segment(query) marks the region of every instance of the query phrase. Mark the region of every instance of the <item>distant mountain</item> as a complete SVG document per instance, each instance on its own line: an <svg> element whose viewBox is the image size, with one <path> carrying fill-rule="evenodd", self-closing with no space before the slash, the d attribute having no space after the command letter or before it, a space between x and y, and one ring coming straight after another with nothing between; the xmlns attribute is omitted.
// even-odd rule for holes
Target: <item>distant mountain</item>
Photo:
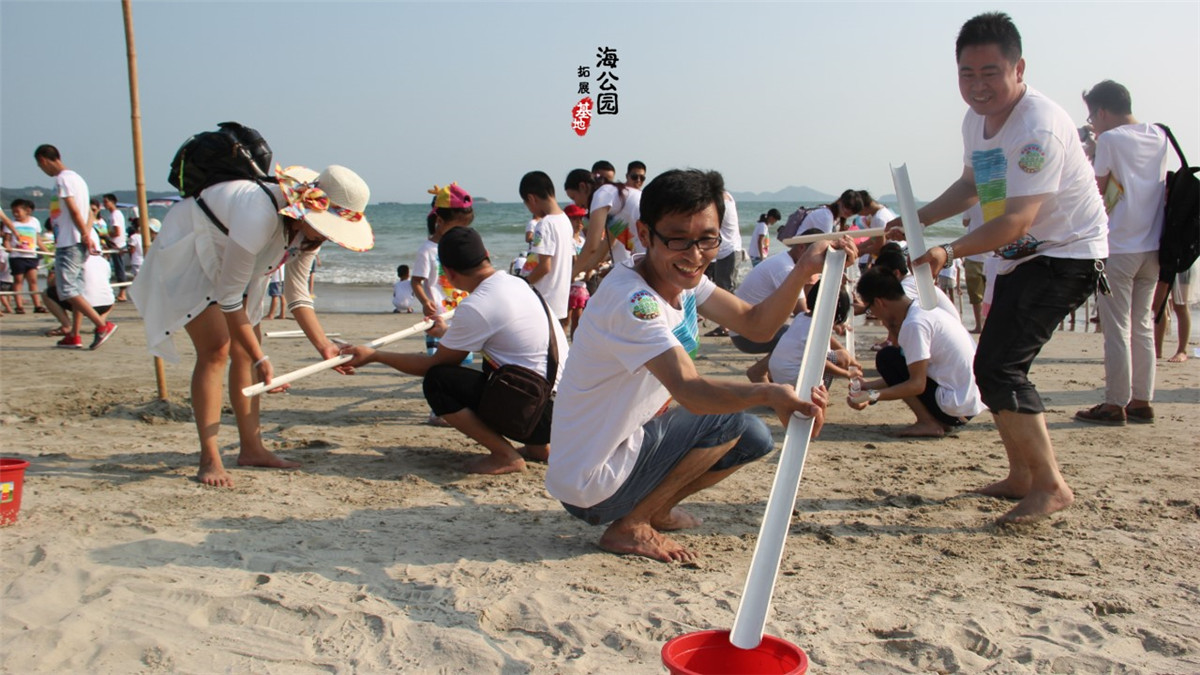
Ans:
<svg viewBox="0 0 1200 675"><path fill-rule="evenodd" d="M835 199L835 195L827 194L806 186L790 186L777 191L756 193L752 192L729 192L737 202L829 202Z"/></svg>
<svg viewBox="0 0 1200 675"><path fill-rule="evenodd" d="M0 203L7 211L7 207L14 199L21 198L33 201L37 209L48 209L53 193L53 187L30 186L22 188L6 188L0 187ZM119 202L128 203L137 203L137 194L135 190L118 190L113 192ZM147 200L167 198L178 196L178 192L173 191L147 191ZM93 192L92 197L100 198L105 192Z"/></svg>

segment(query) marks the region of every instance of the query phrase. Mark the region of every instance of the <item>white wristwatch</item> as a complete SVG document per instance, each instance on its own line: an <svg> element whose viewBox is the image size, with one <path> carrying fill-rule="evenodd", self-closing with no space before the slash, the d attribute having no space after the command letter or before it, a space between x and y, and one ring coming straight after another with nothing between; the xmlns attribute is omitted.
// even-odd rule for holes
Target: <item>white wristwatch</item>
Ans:
<svg viewBox="0 0 1200 675"><path fill-rule="evenodd" d="M872 389L867 392L868 394L868 404L873 405L877 403L881 393L877 390Z"/></svg>

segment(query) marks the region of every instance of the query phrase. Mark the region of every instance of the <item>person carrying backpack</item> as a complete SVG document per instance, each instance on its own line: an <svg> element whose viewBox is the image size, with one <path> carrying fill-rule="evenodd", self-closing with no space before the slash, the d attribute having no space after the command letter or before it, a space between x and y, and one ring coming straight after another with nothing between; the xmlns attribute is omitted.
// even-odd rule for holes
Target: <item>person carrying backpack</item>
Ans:
<svg viewBox="0 0 1200 675"><path fill-rule="evenodd" d="M218 439L225 372L229 363L229 392L240 438L238 465L283 468L300 466L277 456L264 447L260 434L259 399L243 397L241 389L259 380L270 384L274 370L260 343L259 325L269 274L282 263L286 265L285 299L289 309L323 360L339 355L337 346L328 341L313 308L307 282L313 259L326 240L355 251L369 250L374 244L372 229L363 212L369 200L369 187L356 173L345 167L334 165L319 173L303 167L276 168L277 184L257 177L227 180L201 188L171 208L129 292L144 320L149 352L171 361L179 361L172 339L182 328L195 346L196 360L192 377L192 402L200 443L200 466L197 479L208 486L231 487L234 483L221 462Z"/></svg>

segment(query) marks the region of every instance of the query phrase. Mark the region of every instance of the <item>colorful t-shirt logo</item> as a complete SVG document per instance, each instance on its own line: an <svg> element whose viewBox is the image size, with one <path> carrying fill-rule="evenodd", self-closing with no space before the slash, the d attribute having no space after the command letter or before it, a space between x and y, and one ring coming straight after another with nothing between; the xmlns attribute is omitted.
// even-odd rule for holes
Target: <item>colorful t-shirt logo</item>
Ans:
<svg viewBox="0 0 1200 675"><path fill-rule="evenodd" d="M1005 211L1007 192L1007 176L1008 162L1002 149L995 148L984 151L973 151L971 157L977 191L985 222L1003 215ZM1018 259L1033 254L1042 242L1027 233L1017 240L996 250L996 254L1006 259ZM1045 154L1037 144L1029 144L1023 147L1018 162L1021 169L1029 173L1040 171L1045 161Z"/></svg>

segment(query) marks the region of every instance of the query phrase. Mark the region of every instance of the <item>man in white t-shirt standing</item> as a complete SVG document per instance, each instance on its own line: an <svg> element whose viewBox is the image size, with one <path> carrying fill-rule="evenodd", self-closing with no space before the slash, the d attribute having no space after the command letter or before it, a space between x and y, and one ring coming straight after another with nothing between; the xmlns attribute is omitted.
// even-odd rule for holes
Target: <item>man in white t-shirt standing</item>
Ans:
<svg viewBox="0 0 1200 675"><path fill-rule="evenodd" d="M354 355L348 366L357 367L373 362L383 363L406 374L424 377L423 392L434 414L486 448L490 455L470 461L465 468L469 473L500 474L523 471L526 459L544 461L550 451L550 428L554 405L551 401L530 437L513 439L527 444L518 449L492 428L476 413L490 371L511 363L535 371L545 379L549 370L550 340L554 338L558 356L555 384L559 379L569 352L566 337L558 321L551 321L542 302L525 281L493 267L480 235L470 227L460 227L447 231L438 242L438 257L450 284L469 293L458 306L448 328L442 315L434 315L435 325L429 331L441 337L434 354L379 352L367 346L345 346L341 353ZM484 354L484 372L459 365L471 351Z"/></svg>
<svg viewBox="0 0 1200 675"><path fill-rule="evenodd" d="M941 307L926 311L906 294L899 280L887 269L876 267L865 272L855 288L866 305L889 329L897 333L897 344L884 347L876 355L876 369L882 378L862 383L860 394L848 397L848 404L857 411L882 400L903 400L916 416L916 422L897 434L906 437L942 437L950 430L961 426L984 410L972 371L976 345L958 318Z"/></svg>
<svg viewBox="0 0 1200 675"><path fill-rule="evenodd" d="M826 395L822 386L812 390L813 402L801 400L790 385L741 383L700 376L693 361L699 345L698 316L710 318L756 340L769 340L791 312L805 280L820 268L826 244L811 247L779 290L754 307L712 284L703 274L721 243L720 226L725 205L723 180L717 172L671 170L656 177L644 190L637 232L646 253L614 267L584 311L556 399L546 488L571 514L592 524L611 523L598 542L601 548L615 553L640 555L665 562L693 560L696 555L661 532L694 527L702 521L676 506L689 495L711 486L774 449L771 434L761 419L740 411L759 405L771 406L784 424L795 413L815 416L814 434L823 421ZM854 253L848 239L838 242Z"/></svg>
<svg viewBox="0 0 1200 675"><path fill-rule="evenodd" d="M524 204L537 221L525 265L528 272L524 275L527 282L539 291L557 318L564 326L568 316L568 306L574 250L574 228L556 200L553 183L548 174L540 171L526 173L519 185L519 193Z"/></svg>
<svg viewBox="0 0 1200 675"><path fill-rule="evenodd" d="M63 337L56 345L61 348L82 349L80 330L82 317L86 316L96 327L90 350L98 349L117 329L117 324L102 318L83 295L84 283L84 263L87 255L100 255L99 242L87 235L91 228L88 219L90 197L87 184L79 174L65 167L58 149L45 143L35 150L34 157L40 169L56 180L55 194L51 204L50 216L54 231L56 248L55 257L56 289L60 298L70 303L74 310L72 333Z"/></svg>
<svg viewBox="0 0 1200 675"><path fill-rule="evenodd" d="M721 244L718 250L716 259L711 267L711 277L717 287L732 293L737 282L736 276L737 264L743 250L740 229L735 200L727 191L724 196L724 214L720 227Z"/></svg>
<svg viewBox="0 0 1200 675"><path fill-rule="evenodd" d="M992 412L1009 460L1008 477L978 490L982 494L1021 501L1000 519L1000 524L1032 521L1069 507L1075 499L1059 470L1043 412L1045 406L1028 376L1030 366L1061 321L1095 291L1107 251L1107 221L1091 170L1073 122L1067 112L1025 83L1020 34L1007 14L992 11L966 21L955 43L960 93L969 107L962 124L964 169L960 178L917 213L922 223L935 223L961 213L977 200L982 203L984 225L949 244L933 247L911 264L914 270L923 262L936 272L955 257L995 250L1000 257L992 305L977 348L974 371L983 402ZM894 221L888 225L899 233L901 223Z"/></svg>
<svg viewBox="0 0 1200 675"><path fill-rule="evenodd" d="M125 218L118 206L115 194L108 193L103 196L103 206L109 212L108 223L108 236L112 246L116 251L112 253L109 259L113 277L118 283L125 283L127 279L123 255L127 245L127 228ZM117 302L123 302L127 300L125 287L120 287L116 296Z"/></svg>
<svg viewBox="0 0 1200 675"><path fill-rule="evenodd" d="M1149 402L1153 399L1156 363L1152 302L1159 275L1158 251L1164 220L1168 142L1165 133L1156 125L1138 122L1131 113L1131 97L1126 87L1107 79L1082 96L1089 110L1089 120L1097 136L1094 169L1099 193L1104 196L1109 218L1108 244L1110 252L1105 266L1111 293L1099 296L1098 309L1104 335L1105 402L1076 413L1075 418L1084 422L1120 426L1128 422L1152 423L1155 417Z"/></svg>

